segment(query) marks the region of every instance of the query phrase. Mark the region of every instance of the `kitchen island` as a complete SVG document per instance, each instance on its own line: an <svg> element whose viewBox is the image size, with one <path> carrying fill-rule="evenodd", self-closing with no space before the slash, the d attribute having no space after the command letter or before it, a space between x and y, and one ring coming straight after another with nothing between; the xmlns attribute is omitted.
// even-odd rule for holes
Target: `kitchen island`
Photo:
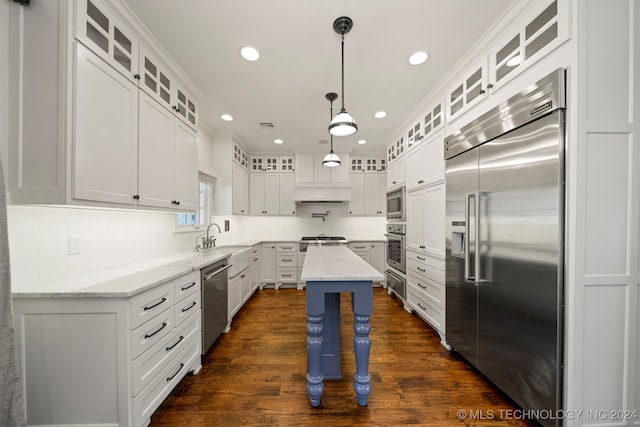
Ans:
<svg viewBox="0 0 640 427"><path fill-rule="evenodd" d="M345 246L309 246L300 278L306 283L307 339L307 354L308 358L307 389L311 405L315 407L319 406L324 387L323 379L341 379L340 364L340 292L348 292L352 294L352 307L354 315L354 348L356 363L356 371L354 377L354 388L359 406L366 406L370 390L370 378L368 372L368 364L370 348L370 328L369 321L372 310L372 282L384 280L384 276Z"/></svg>

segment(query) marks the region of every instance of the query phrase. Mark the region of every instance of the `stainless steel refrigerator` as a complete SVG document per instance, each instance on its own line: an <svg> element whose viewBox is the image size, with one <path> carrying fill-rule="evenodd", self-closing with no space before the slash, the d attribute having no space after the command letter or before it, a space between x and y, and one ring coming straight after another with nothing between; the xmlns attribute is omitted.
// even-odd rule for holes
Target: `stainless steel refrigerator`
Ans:
<svg viewBox="0 0 640 427"><path fill-rule="evenodd" d="M446 178L446 341L462 356L524 409L554 412L561 407L563 344L564 158L565 70L559 69L448 137L445 142ZM531 415L542 414L537 420L546 426L557 422L543 412L531 411Z"/></svg>

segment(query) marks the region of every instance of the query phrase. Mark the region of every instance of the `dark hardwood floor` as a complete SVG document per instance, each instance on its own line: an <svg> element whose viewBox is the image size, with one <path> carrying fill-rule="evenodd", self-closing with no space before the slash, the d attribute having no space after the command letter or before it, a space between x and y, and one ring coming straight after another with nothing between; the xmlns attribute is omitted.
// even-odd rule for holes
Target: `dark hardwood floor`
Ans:
<svg viewBox="0 0 640 427"><path fill-rule="evenodd" d="M186 376L151 418L151 426L394 426L417 425L424 426L467 425L534 426L532 422L519 419L512 403L456 355L448 351L440 344L438 335L418 317L403 310L401 302L381 288L374 288L374 309L371 319L371 349L369 369L372 389L367 407L358 407L353 389L354 357L352 347L352 316L349 293L341 296L342 324L342 380L326 381L320 408L311 408L306 393L306 333L305 292L292 289L267 289L256 292L234 319L231 331L221 336L203 359L203 367L198 376Z"/></svg>

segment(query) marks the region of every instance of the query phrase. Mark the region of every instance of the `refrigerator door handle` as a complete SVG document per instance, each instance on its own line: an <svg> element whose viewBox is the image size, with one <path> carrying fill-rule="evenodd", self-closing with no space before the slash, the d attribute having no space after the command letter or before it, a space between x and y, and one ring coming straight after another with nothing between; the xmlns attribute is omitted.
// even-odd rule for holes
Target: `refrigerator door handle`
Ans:
<svg viewBox="0 0 640 427"><path fill-rule="evenodd" d="M468 282L475 282L475 277L470 275L471 266L470 247L473 247L475 252L476 232L474 231L473 241L471 241L470 224L470 216L471 218L470 210L472 205L471 200L472 198L474 202L473 205L475 209L476 199L476 193L467 193L465 200L465 226L464 251L464 280ZM476 263L474 254L474 269Z"/></svg>
<svg viewBox="0 0 640 427"><path fill-rule="evenodd" d="M480 246L482 241L481 237L482 199L487 199L488 193L484 192L480 192L476 194L475 203L475 212L476 216L475 229L475 249L474 264L476 284L477 285L482 282L486 282L482 277L482 271L481 248Z"/></svg>

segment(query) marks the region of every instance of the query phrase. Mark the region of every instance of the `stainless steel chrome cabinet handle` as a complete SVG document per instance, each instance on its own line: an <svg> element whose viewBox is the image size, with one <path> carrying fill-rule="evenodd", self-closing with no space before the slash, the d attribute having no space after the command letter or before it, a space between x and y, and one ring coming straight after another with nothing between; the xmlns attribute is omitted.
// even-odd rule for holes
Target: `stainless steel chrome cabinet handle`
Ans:
<svg viewBox="0 0 640 427"><path fill-rule="evenodd" d="M464 279L467 281L473 281L476 279L470 275L470 262L469 240L470 236L469 231L470 217L471 199L473 199L475 206L476 195L473 193L467 193L465 201L465 228L464 251ZM475 235L474 237L474 243L475 241Z"/></svg>
<svg viewBox="0 0 640 427"><path fill-rule="evenodd" d="M211 273L204 277L204 279L205 281L210 279L217 274L230 268L233 264L229 264Z"/></svg>
<svg viewBox="0 0 640 427"><path fill-rule="evenodd" d="M146 339L150 338L157 334L164 329L167 325L167 323L165 322L163 322L160 328L159 328L155 331L149 334L145 334L144 337Z"/></svg>
<svg viewBox="0 0 640 427"><path fill-rule="evenodd" d="M167 298L163 297L162 298L158 303L148 306L146 306L142 309L145 311L150 310L162 304L167 301Z"/></svg>

